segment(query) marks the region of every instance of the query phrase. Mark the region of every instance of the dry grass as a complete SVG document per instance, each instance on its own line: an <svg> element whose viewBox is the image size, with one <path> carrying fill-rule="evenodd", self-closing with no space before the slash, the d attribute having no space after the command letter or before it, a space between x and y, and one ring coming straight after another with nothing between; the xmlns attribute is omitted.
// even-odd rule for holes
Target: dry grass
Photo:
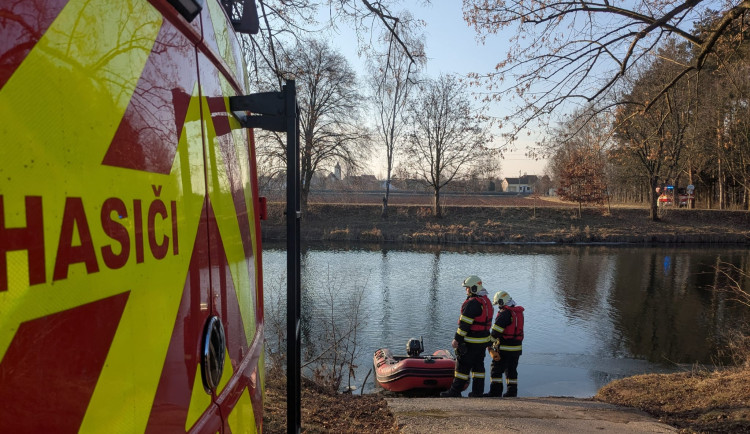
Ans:
<svg viewBox="0 0 750 434"><path fill-rule="evenodd" d="M317 386L309 380L303 380L301 399L301 433L356 433L393 432L397 431L395 419L381 395L363 395L335 394L328 390ZM263 428L264 433L287 433L286 420L286 384L283 371L268 375L269 379L266 384L264 405Z"/></svg>
<svg viewBox="0 0 750 434"><path fill-rule="evenodd" d="M730 333L728 345L720 356L729 355L734 367L710 371L697 366L690 372L671 374L651 374L635 376L614 381L601 388L593 399L615 404L638 408L685 432L701 432L723 433L750 432L750 337L738 330Z"/></svg>
<svg viewBox="0 0 750 434"><path fill-rule="evenodd" d="M594 399L610 403L638 408L658 418L662 421L679 428L686 432L714 432L719 433L750 432L750 370L736 368L720 371L697 370L693 372L674 374L650 374L636 376L614 381L600 389Z"/></svg>
<svg viewBox="0 0 750 434"><path fill-rule="evenodd" d="M381 206L369 205L313 204L303 218L301 224L303 241L353 241L419 243L496 243L519 242L590 243L749 243L750 239L750 214L746 212L707 210L673 210L659 222L650 221L647 210L640 208L615 208L611 214L599 208L584 209L581 217L577 216L577 209L550 206L534 210L530 207L445 206L443 218L435 218L427 206L391 205L388 219L381 218ZM270 203L268 209L270 219L262 223L263 239L268 240L281 240L287 235L282 203Z"/></svg>

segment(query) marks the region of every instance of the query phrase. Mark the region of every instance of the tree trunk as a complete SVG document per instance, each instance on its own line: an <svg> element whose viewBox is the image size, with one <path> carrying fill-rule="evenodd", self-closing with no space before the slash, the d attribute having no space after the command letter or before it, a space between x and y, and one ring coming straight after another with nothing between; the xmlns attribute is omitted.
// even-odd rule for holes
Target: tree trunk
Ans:
<svg viewBox="0 0 750 434"><path fill-rule="evenodd" d="M307 209L309 190L304 189L300 189L300 211L303 216L307 213Z"/></svg>
<svg viewBox="0 0 750 434"><path fill-rule="evenodd" d="M390 176L386 181L386 191L384 196L382 200L383 204L382 207L381 218L386 219L388 216L388 202L389 198L390 182Z"/></svg>
<svg viewBox="0 0 750 434"><path fill-rule="evenodd" d="M695 193L693 190L693 193L689 196L692 196L692 199L688 199L688 208L691 209L695 209ZM693 185L694 187L693 178L693 172L691 167L689 164L688 169L688 185Z"/></svg>
<svg viewBox="0 0 750 434"><path fill-rule="evenodd" d="M655 176L651 181L650 196L649 194L650 200L650 219L653 221L659 221L658 208L658 193L656 192L656 188L658 184L658 180Z"/></svg>
<svg viewBox="0 0 750 434"><path fill-rule="evenodd" d="M718 207L721 211L726 208L724 192L724 186L723 177L721 157L718 161Z"/></svg>
<svg viewBox="0 0 750 434"><path fill-rule="evenodd" d="M609 192L607 194L607 203L608 211L609 215L612 215L611 202Z"/></svg>
<svg viewBox="0 0 750 434"><path fill-rule="evenodd" d="M441 218L442 216L440 202L440 197L439 190L437 187L434 191L434 206L433 210L434 214L437 218Z"/></svg>
<svg viewBox="0 0 750 434"><path fill-rule="evenodd" d="M718 170L717 174L718 190L718 206L720 210L726 209L725 208L723 185L722 158L722 123L720 118L717 118L716 136L717 142L717 162Z"/></svg>

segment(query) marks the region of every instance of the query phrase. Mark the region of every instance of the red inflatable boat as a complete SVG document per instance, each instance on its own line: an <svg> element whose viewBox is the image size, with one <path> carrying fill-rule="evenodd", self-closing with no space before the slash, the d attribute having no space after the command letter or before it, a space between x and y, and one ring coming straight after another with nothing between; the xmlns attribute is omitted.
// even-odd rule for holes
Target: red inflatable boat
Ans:
<svg viewBox="0 0 750 434"><path fill-rule="evenodd" d="M416 389L428 389L447 390L450 386L454 377L455 359L448 350L439 350L428 356L420 356L421 351L410 350L410 344L406 344L409 355L393 355L389 349L378 349L374 354L374 365L377 382L385 389L394 392L401 392ZM421 342L414 339L408 342L416 341L422 349Z"/></svg>

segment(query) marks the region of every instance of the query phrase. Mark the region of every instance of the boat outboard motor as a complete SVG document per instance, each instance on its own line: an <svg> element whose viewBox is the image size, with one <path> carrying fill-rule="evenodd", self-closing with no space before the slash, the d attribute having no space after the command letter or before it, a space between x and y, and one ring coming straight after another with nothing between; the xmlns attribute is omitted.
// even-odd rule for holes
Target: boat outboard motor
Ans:
<svg viewBox="0 0 750 434"><path fill-rule="evenodd" d="M424 350L423 342L414 338L410 338L406 345L406 352L409 357L419 357Z"/></svg>

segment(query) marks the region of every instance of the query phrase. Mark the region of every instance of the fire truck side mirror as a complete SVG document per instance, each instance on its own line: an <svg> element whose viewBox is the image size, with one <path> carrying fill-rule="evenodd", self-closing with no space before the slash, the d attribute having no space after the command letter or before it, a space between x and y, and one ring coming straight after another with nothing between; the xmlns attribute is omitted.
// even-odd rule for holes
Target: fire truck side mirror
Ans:
<svg viewBox="0 0 750 434"><path fill-rule="evenodd" d="M188 22L192 22L200 13L203 7L203 0L167 0L180 14Z"/></svg>
<svg viewBox="0 0 750 434"><path fill-rule="evenodd" d="M255 0L220 0L229 17L235 31L239 33L252 34L257 34L259 30L259 19Z"/></svg>

